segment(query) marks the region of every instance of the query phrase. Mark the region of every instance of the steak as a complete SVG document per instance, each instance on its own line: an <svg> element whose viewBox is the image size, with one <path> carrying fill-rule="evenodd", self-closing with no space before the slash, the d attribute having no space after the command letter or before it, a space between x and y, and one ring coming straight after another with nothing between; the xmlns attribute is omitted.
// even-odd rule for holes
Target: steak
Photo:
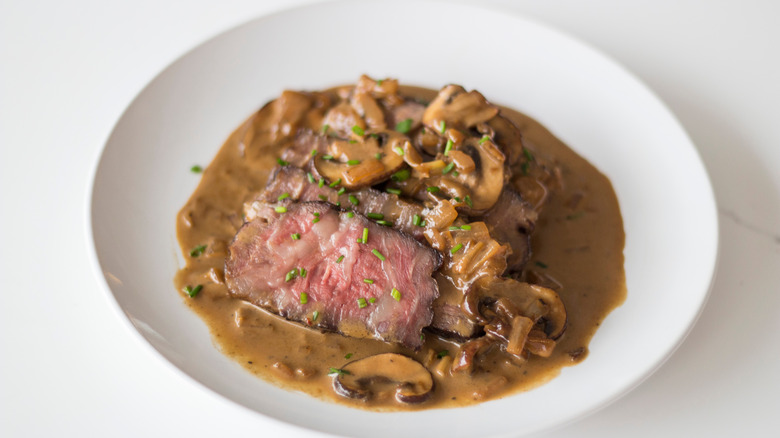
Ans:
<svg viewBox="0 0 780 438"><path fill-rule="evenodd" d="M432 276L442 262L440 254L403 233L377 224L360 215L338 210L329 204L321 202L295 203L286 200L274 204L261 202L254 203L253 218L242 226L229 246L225 266L226 283L231 294L293 321L354 337L373 338L419 350L422 344L422 329L430 324L433 316L431 305L439 294L436 282Z"/></svg>
<svg viewBox="0 0 780 438"><path fill-rule="evenodd" d="M423 234L424 228L414 224L414 216L424 217L425 209L422 205L402 200L396 195L379 191L371 188L364 188L356 191L346 192L339 195L337 189L331 188L326 184L320 186L313 176L311 182L306 171L292 166L285 166L276 168L269 178L265 190L258 195L256 200L246 205L245 210L247 220L251 220L256 214L254 210L262 207L263 202L276 202L281 197L305 202L310 201L326 201L346 209L350 209L365 216L369 214L381 214L383 220L391 222L394 228L410 235L419 241L425 242Z"/></svg>
<svg viewBox="0 0 780 438"><path fill-rule="evenodd" d="M531 236L538 215L531 205L524 200L516 193L505 187L495 205L483 215L482 219L488 227L491 235L498 241L509 245L512 251L507 258L507 274L521 272L531 255Z"/></svg>

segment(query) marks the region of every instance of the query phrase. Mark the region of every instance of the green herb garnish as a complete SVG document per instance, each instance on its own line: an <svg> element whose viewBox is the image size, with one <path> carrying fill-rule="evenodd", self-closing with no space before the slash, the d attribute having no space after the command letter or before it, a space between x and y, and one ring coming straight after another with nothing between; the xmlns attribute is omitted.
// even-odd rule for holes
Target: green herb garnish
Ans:
<svg viewBox="0 0 780 438"><path fill-rule="evenodd" d="M333 155L327 154L322 156L322 159L327 160L332 160L334 159Z"/></svg>
<svg viewBox="0 0 780 438"><path fill-rule="evenodd" d="M189 285L184 288L185 293L187 293L190 298L193 298L202 290L203 286L199 284L199 285L195 286L194 288L190 286Z"/></svg>
<svg viewBox="0 0 780 438"><path fill-rule="evenodd" d="M466 195L464 199L467 205L471 208L473 208L473 203L469 195Z"/></svg>
<svg viewBox="0 0 780 438"><path fill-rule="evenodd" d="M287 208L283 206L278 206L274 208L277 213L285 213L287 212Z"/></svg>
<svg viewBox="0 0 780 438"><path fill-rule="evenodd" d="M199 165L193 165L190 169L191 172L194 173L199 173L203 172L203 168Z"/></svg>
<svg viewBox="0 0 780 438"><path fill-rule="evenodd" d="M286 192L277 197L278 201L282 201L282 200L290 197L290 194Z"/></svg>
<svg viewBox="0 0 780 438"><path fill-rule="evenodd" d="M415 214L417 215L412 216L412 224L414 224L414 226L418 227L420 226L420 222L422 219L419 214Z"/></svg>
<svg viewBox="0 0 780 438"><path fill-rule="evenodd" d="M329 374L327 374L331 376L336 375L348 375L352 374L349 371L331 367L329 369Z"/></svg>
<svg viewBox="0 0 780 438"><path fill-rule="evenodd" d="M446 132L446 121L442 121L440 127L440 133L443 134Z"/></svg>
<svg viewBox="0 0 780 438"><path fill-rule="evenodd" d="M341 255L337 258L336 263L341 263L343 260L345 256L343 255Z"/></svg>
<svg viewBox="0 0 780 438"><path fill-rule="evenodd" d="M411 173L409 169L403 169L401 170L396 172L391 175L392 180L397 182L401 182L405 181L411 177Z"/></svg>
<svg viewBox="0 0 780 438"><path fill-rule="evenodd" d="M277 163L281 166L286 166L290 164L290 163L286 161L281 158L277 158Z"/></svg>
<svg viewBox="0 0 780 438"><path fill-rule="evenodd" d="M386 192L389 193L397 195L399 195L402 193L400 189L390 188L386 188Z"/></svg>
<svg viewBox="0 0 780 438"><path fill-rule="evenodd" d="M488 135L483 135L483 137L479 140L479 144L483 144L487 141L491 139L490 138Z"/></svg>
<svg viewBox="0 0 780 438"><path fill-rule="evenodd" d="M321 131L323 134L327 133L329 129L329 125L328 124L324 124L321 130Z"/></svg>
<svg viewBox="0 0 780 438"><path fill-rule="evenodd" d="M329 198L325 195L322 194L318 195L318 198L323 201L327 201L328 199Z"/></svg>
<svg viewBox="0 0 780 438"><path fill-rule="evenodd" d="M367 213L366 216L367 217L371 219L376 219L374 220L380 219L378 220L384 219L384 215L381 213L377 213L369 212L371 213Z"/></svg>
<svg viewBox="0 0 780 438"><path fill-rule="evenodd" d="M349 198L348 198L350 202L351 203L356 206L359 205L360 201L353 195L349 195Z"/></svg>
<svg viewBox="0 0 780 438"><path fill-rule="evenodd" d="M339 195L341 195L345 193L346 192L346 188L344 187L342 187L338 190L337 195L341 196Z"/></svg>
<svg viewBox="0 0 780 438"><path fill-rule="evenodd" d="M451 162L445 166L442 171L443 174L446 174L453 170L453 169L455 165L453 162Z"/></svg>
<svg viewBox="0 0 780 438"><path fill-rule="evenodd" d="M459 243L450 249L451 254L455 254L456 253L461 249L462 249L463 245L462 243Z"/></svg>
<svg viewBox="0 0 780 438"><path fill-rule="evenodd" d="M454 145L453 141L450 139L448 139L448 140L445 147L444 154L445 156L449 156L449 154L452 149Z"/></svg>
<svg viewBox="0 0 780 438"><path fill-rule="evenodd" d="M306 292L302 292L300 296L300 303L302 304L306 304L308 301L308 295Z"/></svg>
<svg viewBox="0 0 780 438"><path fill-rule="evenodd" d="M207 245L198 245L190 251L190 256L193 257L197 257L203 254L203 253L207 247Z"/></svg>
<svg viewBox="0 0 780 438"><path fill-rule="evenodd" d="M363 278L363 282L369 284L373 284L374 282L374 280L370 279L366 279L368 278L364 279Z"/></svg>
<svg viewBox="0 0 780 438"><path fill-rule="evenodd" d="M365 134L364 129L357 125L354 125L352 128L352 132L359 136L364 136Z"/></svg>
<svg viewBox="0 0 780 438"><path fill-rule="evenodd" d="M384 261L386 260L385 256L380 253L377 249L372 249L372 251L371 252L378 258L382 261Z"/></svg>
<svg viewBox="0 0 780 438"><path fill-rule="evenodd" d="M352 211L348 211L350 212L347 212L347 216L348 218L352 218L354 217L354 213Z"/></svg>
<svg viewBox="0 0 780 438"><path fill-rule="evenodd" d="M352 166L360 164L362 162L359 160L348 160L346 164L349 166Z"/></svg>
<svg viewBox="0 0 780 438"><path fill-rule="evenodd" d="M317 320L320 312L315 310L312 315L312 320L313 322Z"/></svg>
<svg viewBox="0 0 780 438"><path fill-rule="evenodd" d="M292 235L291 233L291 238L294 240L300 240L301 235L298 233L293 233Z"/></svg>
<svg viewBox="0 0 780 438"><path fill-rule="evenodd" d="M388 221L384 220L378 220L376 223L380 225L391 227L393 226L393 222Z"/></svg>
<svg viewBox="0 0 780 438"><path fill-rule="evenodd" d="M314 177L313 176L309 171L307 174L307 178L310 183L314 183L315 181Z"/></svg>
<svg viewBox="0 0 780 438"><path fill-rule="evenodd" d="M353 355L352 353L348 353L343 357L346 359L350 359Z"/></svg>
<svg viewBox="0 0 780 438"><path fill-rule="evenodd" d="M399 146L395 146L394 148L393 146L393 150L397 155L402 156L404 155L404 153L403 149Z"/></svg>
<svg viewBox="0 0 780 438"><path fill-rule="evenodd" d="M363 308L367 307L367 303L365 298L362 297L357 299L358 305L359 308Z"/></svg>
<svg viewBox="0 0 780 438"><path fill-rule="evenodd" d="M391 295L395 300L400 302L401 298L401 292L397 289L394 286L391 291Z"/></svg>
<svg viewBox="0 0 780 438"><path fill-rule="evenodd" d="M462 225L460 228L463 230L471 230L472 227L469 225Z"/></svg>
<svg viewBox="0 0 780 438"><path fill-rule="evenodd" d="M412 120L411 118L407 118L407 119L397 123L395 127L396 131L404 134L408 133L411 129L412 124Z"/></svg>
<svg viewBox="0 0 780 438"><path fill-rule="evenodd" d="M334 188L339 185L342 181L341 177L340 179L339 177L338 179L330 183L329 186L330 188Z"/></svg>
<svg viewBox="0 0 780 438"><path fill-rule="evenodd" d="M367 243L368 234L369 232L368 228L363 228L362 241L363 244Z"/></svg>
<svg viewBox="0 0 780 438"><path fill-rule="evenodd" d="M429 186L426 188L427 192L434 193L436 193L440 191L440 188L436 186Z"/></svg>
<svg viewBox="0 0 780 438"><path fill-rule="evenodd" d="M444 357L449 355L449 354L448 350L441 350L437 355L440 359Z"/></svg>
<svg viewBox="0 0 780 438"><path fill-rule="evenodd" d="M376 298L374 297L370 297L368 300L368 302L372 304L376 302Z"/></svg>

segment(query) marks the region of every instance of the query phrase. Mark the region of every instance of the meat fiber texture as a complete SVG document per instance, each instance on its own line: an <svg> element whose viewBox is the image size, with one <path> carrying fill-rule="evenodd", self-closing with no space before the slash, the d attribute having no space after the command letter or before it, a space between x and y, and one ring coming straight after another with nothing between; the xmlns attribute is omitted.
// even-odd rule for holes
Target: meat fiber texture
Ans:
<svg viewBox="0 0 780 438"><path fill-rule="evenodd" d="M230 245L225 267L226 281L231 294L291 320L354 337L373 338L419 350L422 344L422 329L432 322L431 304L438 296L438 287L432 276L442 261L436 251L421 244L408 235L377 224L360 215L338 210L324 202L255 203L255 217L241 228ZM364 229L368 229L368 239L363 243Z"/></svg>

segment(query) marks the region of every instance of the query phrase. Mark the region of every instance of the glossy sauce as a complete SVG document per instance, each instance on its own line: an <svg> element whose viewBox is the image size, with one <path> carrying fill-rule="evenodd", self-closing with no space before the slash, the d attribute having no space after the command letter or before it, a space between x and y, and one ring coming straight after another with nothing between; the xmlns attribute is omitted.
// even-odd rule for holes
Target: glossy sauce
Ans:
<svg viewBox="0 0 780 438"><path fill-rule="evenodd" d="M496 398L535 387L557 376L563 368L586 359L589 342L606 316L624 301L626 293L623 259L624 236L621 216L616 197L608 179L530 117L502 107L502 113L519 127L528 148L539 158L555 163L559 173L560 187L550 197L540 215L532 240L533 254L522 276L528 281L553 282L569 313L567 328L550 358L533 357L518 366L495 348L480 358L478 369L473 374L449 373L449 366L460 345L426 332L425 346L418 352L374 340L348 338L335 333L321 333L287 321L229 295L225 285L222 271L227 247L242 222L243 204L264 188L270 170L275 166L280 146L274 141L286 134L284 125L278 130L269 129L279 118L269 103L232 133L206 170L198 187L177 217L178 239L188 264L176 274L175 283L184 300L208 325L217 347L252 373L277 385L348 405L379 410L420 409L461 406ZM404 405L381 399L368 403L339 396L333 392L329 368L340 368L348 362L382 352L397 352L413 357L430 369L435 379L435 390L430 400L418 405ZM302 124L317 129L327 105L311 110ZM402 87L402 95L430 100L437 92L411 87ZM184 286L203 285L201 292L193 299L183 292ZM200 256L190 257L190 250L204 244L206 248Z"/></svg>

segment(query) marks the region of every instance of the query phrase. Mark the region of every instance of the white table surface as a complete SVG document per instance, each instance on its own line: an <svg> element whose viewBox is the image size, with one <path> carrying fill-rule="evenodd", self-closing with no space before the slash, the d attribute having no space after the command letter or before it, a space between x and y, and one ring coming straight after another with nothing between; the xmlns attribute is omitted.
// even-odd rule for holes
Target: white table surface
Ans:
<svg viewBox="0 0 780 438"><path fill-rule="evenodd" d="M86 245L87 189L98 153L121 112L152 77L183 52L214 35L261 14L306 2L245 0L28 1L0 0L0 273L0 436L181 436L191 438L246 433L258 436L307 436L304 432L271 422L206 391L161 362L117 317L92 273ZM492 1L498 8L545 22L597 47L638 75L668 104L695 142L712 180L719 208L720 262L711 295L696 326L675 354L652 376L627 395L593 415L539 435L543 437L778 436L780 430L780 130L780 2L766 1Z"/></svg>

